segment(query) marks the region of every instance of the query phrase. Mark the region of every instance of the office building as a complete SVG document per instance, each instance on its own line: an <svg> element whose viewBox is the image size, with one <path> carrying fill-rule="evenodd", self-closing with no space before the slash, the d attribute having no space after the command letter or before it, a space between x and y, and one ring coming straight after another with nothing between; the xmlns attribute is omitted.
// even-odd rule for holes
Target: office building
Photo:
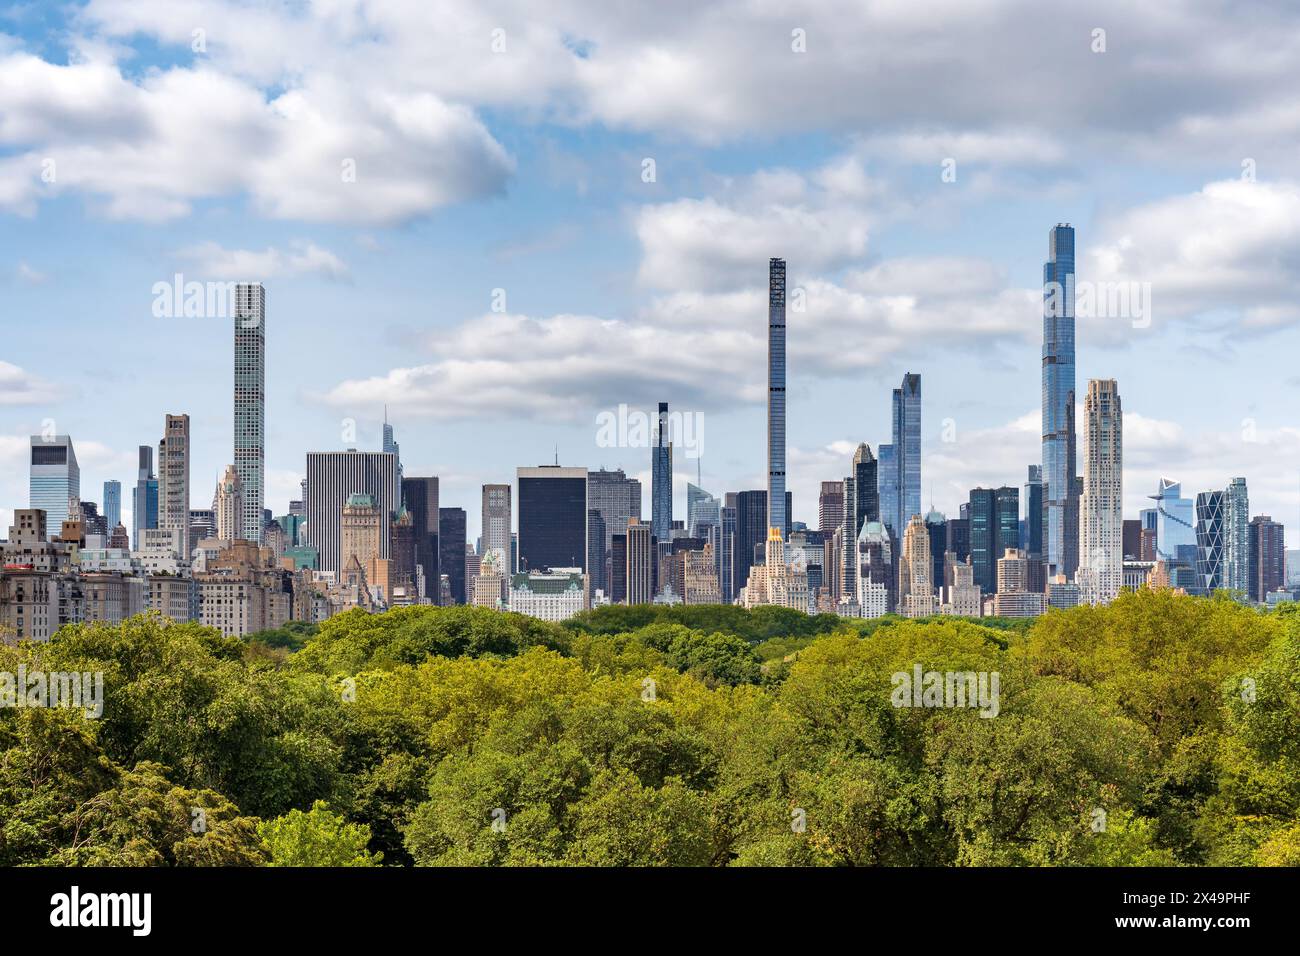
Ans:
<svg viewBox="0 0 1300 956"><path fill-rule="evenodd" d="M587 534L588 530L587 468L552 465L517 468L519 545L519 571L538 571L550 568L584 568L588 560Z"/></svg>
<svg viewBox="0 0 1300 956"><path fill-rule="evenodd" d="M497 556L496 566L500 572L504 572L508 565L511 548L512 520L511 505L512 489L509 484L483 484L482 489L481 513L482 543L483 554L495 552Z"/></svg>
<svg viewBox="0 0 1300 956"><path fill-rule="evenodd" d="M688 535L694 537L707 537L708 529L720 525L721 503L719 499L695 483L687 483L687 518L685 530Z"/></svg>
<svg viewBox="0 0 1300 956"><path fill-rule="evenodd" d="M158 514L158 482L153 470L153 447L148 445L140 445L138 449L138 475L136 485L133 491L133 525L132 540L134 550L144 550L144 531L157 528Z"/></svg>
<svg viewBox="0 0 1300 956"><path fill-rule="evenodd" d="M403 505L411 518L415 552L417 591L419 582L423 582L423 592L418 594L419 598L436 605L440 599L440 581L441 577L439 535L440 516L439 497L439 479L435 477L404 477L402 485Z"/></svg>
<svg viewBox="0 0 1300 956"><path fill-rule="evenodd" d="M915 514L908 521L903 538L899 562L898 608L902 615L913 618L930 616L938 612L932 577L933 566L930 551L930 536L924 520L920 514Z"/></svg>
<svg viewBox="0 0 1300 956"><path fill-rule="evenodd" d="M1285 561L1284 526L1267 515L1254 516L1250 524L1250 559L1249 566L1251 588L1249 598L1258 603L1265 603L1268 594L1285 584Z"/></svg>
<svg viewBox="0 0 1300 956"><path fill-rule="evenodd" d="M30 459L29 508L45 511L49 532L53 535L70 516L74 503L80 503L80 471L70 435L31 435Z"/></svg>
<svg viewBox="0 0 1300 956"><path fill-rule="evenodd" d="M467 602L466 530L467 518L465 509L442 507L439 511L438 539L440 572L448 585L451 603L461 605Z"/></svg>
<svg viewBox="0 0 1300 956"><path fill-rule="evenodd" d="M1018 489L1007 485L996 489L976 488L969 493L969 555L973 568L974 582L985 596L994 593L997 587L997 560L1009 549L1018 551L1019 535L1019 500Z"/></svg>
<svg viewBox="0 0 1300 956"><path fill-rule="evenodd" d="M121 523L121 504L122 486L120 482L115 480L104 481L103 490L103 515L107 528L111 531Z"/></svg>
<svg viewBox="0 0 1300 956"><path fill-rule="evenodd" d="M1156 503L1156 560L1180 561L1190 566L1194 566L1196 542L1194 520L1194 503L1192 499L1182 498L1180 482L1162 477L1159 481L1157 494L1150 496Z"/></svg>
<svg viewBox="0 0 1300 956"><path fill-rule="evenodd" d="M1225 493L1220 490L1198 493L1195 505L1197 549L1196 569L1198 586L1197 593L1208 597L1225 585L1224 555L1225 551L1224 510Z"/></svg>
<svg viewBox="0 0 1300 956"><path fill-rule="evenodd" d="M629 522L625 536L626 544L626 569L625 573L626 601L628 605L650 604L654 596L656 550L652 527L634 519Z"/></svg>
<svg viewBox="0 0 1300 956"><path fill-rule="evenodd" d="M909 372L903 378L901 387L892 392L892 441L897 470L898 508L896 529L905 529L913 516L921 514L921 375Z"/></svg>
<svg viewBox="0 0 1300 956"><path fill-rule="evenodd" d="M318 552L320 569L323 573L337 574L342 566L340 526L343 508L352 494L370 495L378 511L380 523L380 557L387 560L391 518L398 505L391 497L395 488L395 457L390 453L349 450L342 452L313 452L307 454L306 525L306 543ZM248 527L248 487L242 472L239 477L244 495L245 533Z"/></svg>
<svg viewBox="0 0 1300 956"><path fill-rule="evenodd" d="M877 447L878 459L878 498L881 520L896 538L901 534L903 527L899 522L899 514L902 509L901 491L899 481L899 463L895 444L883 444Z"/></svg>
<svg viewBox="0 0 1300 956"><path fill-rule="evenodd" d="M818 508L819 529L825 534L831 535L843 524L845 503L843 482L837 481L822 481L819 495Z"/></svg>

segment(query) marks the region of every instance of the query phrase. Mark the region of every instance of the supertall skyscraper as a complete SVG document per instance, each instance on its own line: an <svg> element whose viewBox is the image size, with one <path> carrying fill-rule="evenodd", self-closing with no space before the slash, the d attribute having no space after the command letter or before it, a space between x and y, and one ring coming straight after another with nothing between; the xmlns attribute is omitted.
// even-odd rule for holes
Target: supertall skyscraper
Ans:
<svg viewBox="0 0 1300 956"><path fill-rule="evenodd" d="M1082 598L1092 604L1107 604L1119 594L1123 576L1122 463L1122 407L1116 383L1114 379L1094 380L1089 381L1085 404L1085 423L1087 438L1080 516L1082 527L1082 544L1080 552L1080 585Z"/></svg>
<svg viewBox="0 0 1300 956"><path fill-rule="evenodd" d="M239 476L243 499L243 538L260 543L262 534L265 467L265 289L260 283L237 283L235 294L234 337L234 430L233 461ZM392 503L392 491L385 496Z"/></svg>
<svg viewBox="0 0 1300 956"><path fill-rule="evenodd" d="M783 535L787 526L786 481L786 264L784 259L772 258L769 263L768 412L767 436L768 440L768 486L767 491L768 527L782 529Z"/></svg>
<svg viewBox="0 0 1300 956"><path fill-rule="evenodd" d="M652 450L652 513L651 526L653 535L660 541L669 541L672 524L672 446L667 402L659 402L655 438L656 442Z"/></svg>
<svg viewBox="0 0 1300 956"><path fill-rule="evenodd" d="M1049 257L1044 266L1044 306L1042 360L1042 450L1047 518L1046 525L1046 555L1050 573L1072 575L1078 560L1078 540L1071 540L1071 522L1068 518L1074 495L1075 432L1073 418L1075 395L1075 232L1069 224L1058 224L1049 232Z"/></svg>
<svg viewBox="0 0 1300 956"><path fill-rule="evenodd" d="M403 499L401 487L402 483L403 471L400 455L400 446L396 441L393 427L387 420L387 410L385 405L385 416L382 431L382 451L393 455L396 462L396 470L395 481L396 487L393 500L400 503Z"/></svg>
<svg viewBox="0 0 1300 956"><path fill-rule="evenodd" d="M921 514L921 375L914 373L906 373L900 388L894 390L892 408L892 440L897 469L898 511L896 528L905 530L912 517Z"/></svg>

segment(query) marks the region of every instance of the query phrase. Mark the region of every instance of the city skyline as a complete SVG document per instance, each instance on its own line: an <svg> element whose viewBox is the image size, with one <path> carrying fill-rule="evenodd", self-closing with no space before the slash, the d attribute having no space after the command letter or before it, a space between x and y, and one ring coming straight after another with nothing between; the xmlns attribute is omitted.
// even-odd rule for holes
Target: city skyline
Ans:
<svg viewBox="0 0 1300 956"><path fill-rule="evenodd" d="M1043 230L1060 221L1075 226L1078 282L1150 281L1151 309L1145 317L1078 317L1075 419L1087 380L1115 378L1125 398L1124 515L1134 518L1163 475L1180 481L1189 498L1246 476L1254 514L1273 514L1295 545L1300 507L1300 432L1288 419L1296 338L1294 255L1300 240L1293 129L1261 120L1257 103L1275 85L1213 59L1212 35L1272 48L1270 14L1248 24L1213 16L1202 37L1163 32L1158 14L1103 5L1110 46L1095 52L1092 16L1069 11L1044 22L1027 3L947 27L952 56L983 97L963 98L957 121L948 88L890 52L907 18L846 22L813 6L791 25L739 10L723 30L648 19L630 32L583 9L573 14L567 41L531 35L525 18L494 55L487 13L464 12L483 37L454 56L459 77L408 70L414 7L401 30L376 22L375 43L391 57L356 83L457 107L418 141L398 123L380 123L393 155L436 155L443 166L388 165L356 135L352 99L323 113L331 175L296 164L277 126L289 43L248 52L225 38L251 32L246 10L210 3L204 52L191 50L191 28L101 2L73 14L12 11L0 60L46 80L14 107L0 208L0 278L14 314L42 316L42 335L16 334L0 360L0 527L27 501L27 447L48 419L75 442L87 500L113 479L130 487L139 445L156 443L166 411L192 416L191 508L203 508L232 458L228 318L155 316L155 286L173 281L261 281L266 289L266 507L281 515L299 492L307 452L381 449L386 403L407 474L440 475L443 502L466 509L470 540L478 537L481 485L509 481L516 467L550 461L623 470L651 489L649 448L601 448L594 419L624 402L653 416L657 401L705 418L702 462L675 448L673 512L682 516L698 468L710 493L764 488L763 262L776 255L789 262L787 473L796 519L815 525L819 482L841 478L858 443L890 444L889 390L909 371L924 378L921 506L953 515L971 488L1018 483L1026 465L1040 463ZM251 94L227 132L257 160L206 179L187 175L206 154L160 117L186 112L189 79ZM722 98L714 111L664 82L659 102L640 101L592 80L618 57L637 63L656 44L670 43ZM267 14L254 32L299 41L318 55L296 90L313 103L339 79L333 54L356 43L306 13ZM863 67L831 38L843 35L891 63L906 116L871 98L850 105L817 94L829 83L853 85ZM506 110L462 79L488 76L518 94L500 64L536 65L534 111ZM1031 91L988 55L1014 33L1059 67ZM1143 54L1169 53L1176 95L1149 96ZM1167 147L1154 157L1107 106L1120 98ZM991 106L1008 90L1020 97L1014 122ZM75 355L55 355L51 342L87 344ZM65 128L52 132L40 114L68 116ZM807 33L806 52L790 49L795 26ZM113 125L91 121L97 95ZM1105 67L1111 86L1079 81ZM356 160L354 181L339 178L345 159ZM66 162L70 141L88 145Z"/></svg>

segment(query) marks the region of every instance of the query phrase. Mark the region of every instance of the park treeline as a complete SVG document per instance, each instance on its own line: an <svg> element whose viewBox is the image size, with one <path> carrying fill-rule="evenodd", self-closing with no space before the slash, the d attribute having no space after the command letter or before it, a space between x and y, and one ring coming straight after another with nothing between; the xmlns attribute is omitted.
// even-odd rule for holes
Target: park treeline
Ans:
<svg viewBox="0 0 1300 956"><path fill-rule="evenodd" d="M352 610L317 626L297 624L244 641L153 616L63 628L50 642L0 645L0 673L103 673L102 716L60 707L0 707L0 865L19 865L664 865L689 866L1294 865L1300 862L1300 615L1291 608L1261 612L1230 600L1142 590L1104 607L1082 607L1023 621L958 619L852 621L773 608L604 606L559 625L480 607L409 607L374 615ZM931 672L997 674L996 717L971 706L896 706L895 675Z"/></svg>

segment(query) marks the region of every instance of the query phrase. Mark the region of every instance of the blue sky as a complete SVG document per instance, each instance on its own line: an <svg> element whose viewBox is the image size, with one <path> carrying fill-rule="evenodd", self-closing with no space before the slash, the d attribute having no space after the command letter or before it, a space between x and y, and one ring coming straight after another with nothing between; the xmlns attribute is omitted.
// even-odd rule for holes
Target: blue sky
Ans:
<svg viewBox="0 0 1300 956"><path fill-rule="evenodd" d="M790 469L796 519L815 523L817 483L845 475L856 443L888 441L889 392L908 370L923 375L923 498L951 514L975 484L1020 484L1038 456L1040 277L1049 226L1064 220L1077 226L1080 283L1150 284L1150 327L1122 315L1079 319L1077 379L1117 378L1125 412L1125 515L1133 517L1164 474L1194 493L1246 476L1255 513L1273 513L1293 535L1300 516L1300 432L1293 416L1300 268L1300 112L1283 96L1300 87L1300 14L1265 4L1249 19L1217 4L1095 4L1087 11L1013 0L961 3L658 4L641 12L595 4L335 2L286 4L109 0L55 7L17 4L0 10L0 278L7 322L0 358L0 522L27 502L26 439L49 418L75 439L88 500L108 477L133 482L135 446L158 442L165 412L192 415L194 507L205 507L231 452L231 336L224 318L155 318L152 288L157 281L259 279L267 285L269 505L280 514L296 491L306 452L344 447L341 421L356 420L359 446L376 448L385 403L409 474L439 474L445 504L466 507L475 534L480 485L542 461L625 468L648 481L648 449L597 447L597 416L624 403L649 411L657 400L703 416L703 485L716 492L764 486L765 261L782 255L808 309L790 316ZM676 459L678 516L697 461Z"/></svg>

